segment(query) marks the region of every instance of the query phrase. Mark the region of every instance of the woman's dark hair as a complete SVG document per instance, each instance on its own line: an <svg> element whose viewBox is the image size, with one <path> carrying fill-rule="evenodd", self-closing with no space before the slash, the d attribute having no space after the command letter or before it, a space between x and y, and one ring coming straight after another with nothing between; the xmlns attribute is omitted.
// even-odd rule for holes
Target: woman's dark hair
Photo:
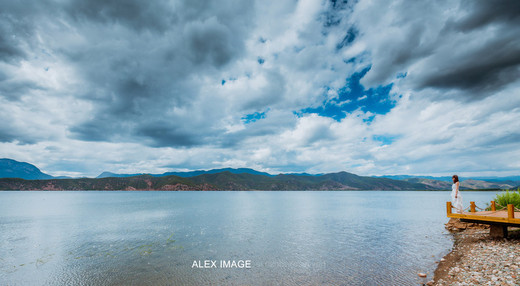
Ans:
<svg viewBox="0 0 520 286"><path fill-rule="evenodd" d="M459 180L459 179L457 175L454 175L451 177L455 179L455 183L460 181Z"/></svg>

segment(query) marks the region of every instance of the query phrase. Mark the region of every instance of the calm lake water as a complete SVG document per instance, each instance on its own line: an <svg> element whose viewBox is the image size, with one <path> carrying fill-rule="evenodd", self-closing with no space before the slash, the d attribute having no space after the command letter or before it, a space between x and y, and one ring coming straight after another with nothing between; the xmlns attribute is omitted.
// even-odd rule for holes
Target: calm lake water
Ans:
<svg viewBox="0 0 520 286"><path fill-rule="evenodd" d="M416 276L418 272L429 272L428 280L432 278L437 261L451 249L453 239L444 229L446 218L445 203L449 198L449 192L356 191L340 192L273 192L251 191L223 192L118 192L77 191L73 192L0 192L0 285L301 285L415 285L428 281ZM251 260L251 269L222 268L202 269L192 268L194 260ZM476 192L462 191L466 207L471 199L481 206L493 199L496 192Z"/></svg>

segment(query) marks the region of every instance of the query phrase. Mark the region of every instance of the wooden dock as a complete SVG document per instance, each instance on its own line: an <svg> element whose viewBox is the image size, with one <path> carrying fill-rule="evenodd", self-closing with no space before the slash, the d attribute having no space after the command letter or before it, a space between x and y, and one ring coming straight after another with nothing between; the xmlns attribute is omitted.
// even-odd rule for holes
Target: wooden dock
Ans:
<svg viewBox="0 0 520 286"><path fill-rule="evenodd" d="M520 212L515 212L514 205L510 204L507 205L507 209L501 210L496 210L496 205L495 201L491 201L491 211L476 211L476 206L474 202L470 202L469 212L464 212L460 213L451 211L454 209L450 201L446 203L447 211L447 217L452 218L459 218L461 221L466 222L484 224L490 224L490 236L495 237L507 237L508 231L508 227L520 227Z"/></svg>

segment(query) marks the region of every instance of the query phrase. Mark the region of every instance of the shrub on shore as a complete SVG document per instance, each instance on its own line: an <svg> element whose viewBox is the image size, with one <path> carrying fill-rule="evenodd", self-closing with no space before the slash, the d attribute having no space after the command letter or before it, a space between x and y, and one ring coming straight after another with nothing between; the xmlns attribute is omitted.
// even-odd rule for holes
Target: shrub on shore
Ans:
<svg viewBox="0 0 520 286"><path fill-rule="evenodd" d="M497 210L507 208L508 203L509 204L513 204L516 208L520 208L520 188L518 188L517 191L511 190L506 190L503 192L497 194L495 200L496 204L496 208ZM487 208L490 209L490 207Z"/></svg>

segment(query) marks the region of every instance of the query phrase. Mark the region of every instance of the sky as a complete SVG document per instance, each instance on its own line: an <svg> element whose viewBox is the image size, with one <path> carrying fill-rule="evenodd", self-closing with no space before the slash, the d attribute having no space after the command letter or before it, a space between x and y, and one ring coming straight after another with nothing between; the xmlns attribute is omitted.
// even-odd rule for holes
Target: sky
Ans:
<svg viewBox="0 0 520 286"><path fill-rule="evenodd" d="M96 176L104 171L119 173L149 173L230 167L246 167L271 173L290 172L320 173L346 171L361 175L380 175L384 174L494 176L519 175L520 168L520 1L426 1L218 0L163 0L151 1L129 0L52 0L22 1L0 0L0 157L33 163L46 173L58 176Z"/></svg>

